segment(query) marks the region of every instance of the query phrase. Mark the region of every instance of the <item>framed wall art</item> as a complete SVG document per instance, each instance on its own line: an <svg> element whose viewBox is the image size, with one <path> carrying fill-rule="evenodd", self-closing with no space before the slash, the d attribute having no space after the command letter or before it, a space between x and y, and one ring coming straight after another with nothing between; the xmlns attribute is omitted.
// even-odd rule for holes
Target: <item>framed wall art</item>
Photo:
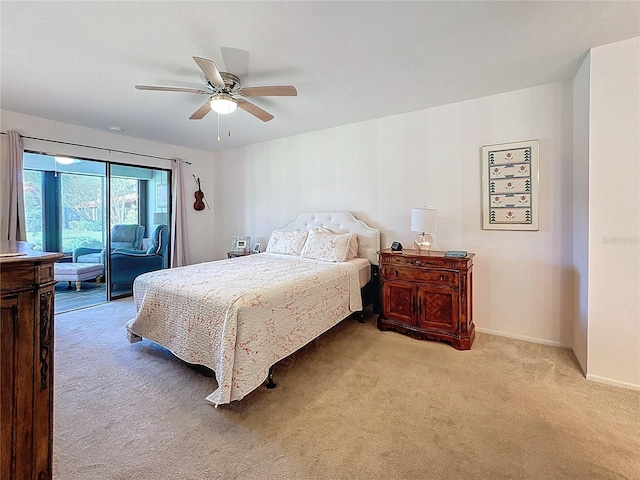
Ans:
<svg viewBox="0 0 640 480"><path fill-rule="evenodd" d="M538 230L538 195L539 181L538 174L539 164L538 155L539 151L538 140L530 140L521 142L482 146L482 193L483 229L508 230Z"/></svg>

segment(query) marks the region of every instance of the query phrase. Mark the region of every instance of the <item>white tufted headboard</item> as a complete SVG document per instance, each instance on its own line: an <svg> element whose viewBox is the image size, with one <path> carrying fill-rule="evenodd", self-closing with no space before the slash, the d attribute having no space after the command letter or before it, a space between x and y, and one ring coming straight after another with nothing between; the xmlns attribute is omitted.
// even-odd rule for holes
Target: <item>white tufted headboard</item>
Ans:
<svg viewBox="0 0 640 480"><path fill-rule="evenodd" d="M297 218L278 230L285 231L297 231L308 230L320 227L324 227L336 233L356 233L358 237L359 246L358 251L358 257L366 258L373 264L378 264L378 257L377 253L380 249L380 231L369 226L362 221L357 219L350 212L324 212L322 213L300 213Z"/></svg>

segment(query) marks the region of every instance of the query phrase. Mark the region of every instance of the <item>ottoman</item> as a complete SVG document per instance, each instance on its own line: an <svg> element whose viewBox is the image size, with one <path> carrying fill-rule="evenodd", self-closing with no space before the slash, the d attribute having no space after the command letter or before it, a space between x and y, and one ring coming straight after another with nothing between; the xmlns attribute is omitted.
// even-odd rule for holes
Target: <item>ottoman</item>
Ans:
<svg viewBox="0 0 640 480"><path fill-rule="evenodd" d="M54 278L58 281L67 281L71 289L71 282L75 282L76 286L76 291L81 292L81 281L95 279L98 283L103 274L104 266L100 263L54 263Z"/></svg>

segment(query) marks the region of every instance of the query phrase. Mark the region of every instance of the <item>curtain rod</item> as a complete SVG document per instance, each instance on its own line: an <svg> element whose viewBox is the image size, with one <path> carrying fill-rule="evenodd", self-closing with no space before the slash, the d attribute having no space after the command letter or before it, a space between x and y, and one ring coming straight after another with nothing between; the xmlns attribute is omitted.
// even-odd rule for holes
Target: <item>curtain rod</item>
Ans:
<svg viewBox="0 0 640 480"><path fill-rule="evenodd" d="M138 153L115 149L94 146L61 141L21 135L22 138L61 144L101 150L112 152L120 153L139 156L144 157L164 160L175 161L179 160L184 163L191 165L191 162L185 160L158 156ZM0 134L5 135L9 135L5 132L0 132Z"/></svg>

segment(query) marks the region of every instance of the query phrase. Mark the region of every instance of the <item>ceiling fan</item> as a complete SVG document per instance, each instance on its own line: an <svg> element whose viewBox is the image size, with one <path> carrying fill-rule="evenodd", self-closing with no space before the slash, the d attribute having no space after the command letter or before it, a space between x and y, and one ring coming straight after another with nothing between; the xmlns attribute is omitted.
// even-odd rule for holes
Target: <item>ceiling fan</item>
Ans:
<svg viewBox="0 0 640 480"><path fill-rule="evenodd" d="M204 89L194 88L145 85L135 85L135 89L145 90L183 92L200 94L209 96L209 100L191 115L188 119L197 120L202 119L209 111L213 110L221 114L227 114L234 111L239 107L265 122L272 120L274 116L256 105L244 99L243 97L264 96L297 96L297 89L292 85L270 86L241 87L239 77L227 72L220 72L212 60L194 56L193 58L205 75L206 81Z"/></svg>

